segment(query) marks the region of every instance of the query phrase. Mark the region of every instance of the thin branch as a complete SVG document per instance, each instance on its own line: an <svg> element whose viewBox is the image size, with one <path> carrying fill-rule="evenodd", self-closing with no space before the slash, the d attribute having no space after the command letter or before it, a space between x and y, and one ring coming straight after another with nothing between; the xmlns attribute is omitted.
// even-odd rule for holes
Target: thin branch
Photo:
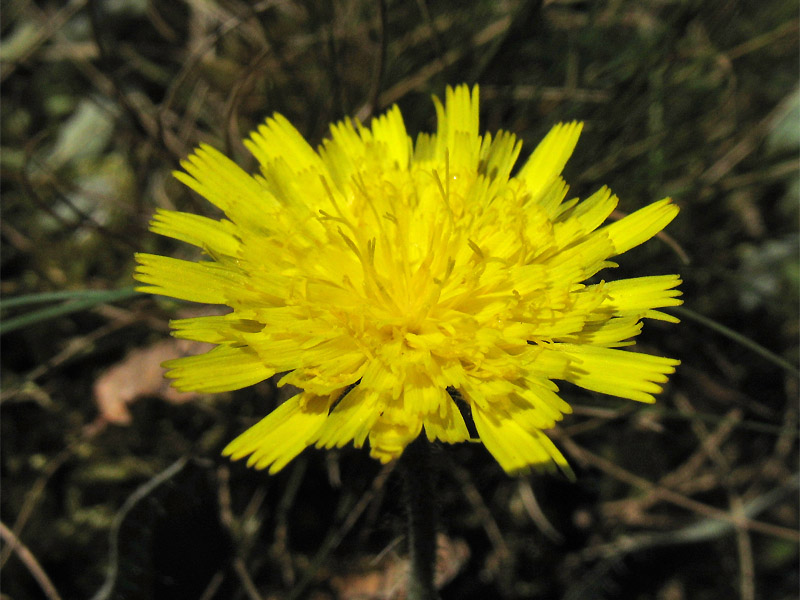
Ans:
<svg viewBox="0 0 800 600"><path fill-rule="evenodd" d="M741 520L728 512L692 499L672 490L659 486L620 467L612 462L592 453L578 445L570 439L560 435L554 430L553 434L568 453L572 455L578 461L595 466L616 479L641 490L654 493L662 500L715 520L723 521L735 525L739 525ZM765 534L795 543L800 542L800 532L785 527L748 519L740 524L748 530Z"/></svg>
<svg viewBox="0 0 800 600"><path fill-rule="evenodd" d="M241 557L237 557L233 563L234 570L242 583L244 591L250 600L263 600L247 570L243 560Z"/></svg>
<svg viewBox="0 0 800 600"><path fill-rule="evenodd" d="M386 0L379 0L378 4L379 14L379 28L378 32L379 40L379 48L376 62L375 71L372 88L370 92L369 97L368 113L363 116L360 112L358 116L361 120L366 120L366 117L374 114L381 108L380 103L380 97L383 87L388 40L387 39L387 11Z"/></svg>
<svg viewBox="0 0 800 600"><path fill-rule="evenodd" d="M22 543L6 525L0 522L0 536L12 551L14 551L39 585L48 600L62 600L60 596L49 578L39 563L26 545Z"/></svg>
<svg viewBox="0 0 800 600"><path fill-rule="evenodd" d="M369 490L363 494L358 502L352 508L347 511L347 516L339 528L327 536L298 584L291 592L288 597L289 600L296 600L305 596L306 591L321 566L328 558L330 554L338 545L358 520L377 495L378 491L385 485L386 481L396 466L396 461L384 466L373 481Z"/></svg>
<svg viewBox="0 0 800 600"><path fill-rule="evenodd" d="M185 467L189 460L189 456L183 456L135 490L126 500L115 516L109 535L109 561L106 580L97 592L92 596L92 600L106 600L111 597L115 586L119 568L119 532L123 521L130 511L142 500L152 493L155 489L175 476Z"/></svg>
<svg viewBox="0 0 800 600"><path fill-rule="evenodd" d="M542 510L533 491L530 481L524 479L520 479L518 485L519 494L524 508L532 520L542 533L546 537L556 544L562 544L564 541L564 537L549 521Z"/></svg>

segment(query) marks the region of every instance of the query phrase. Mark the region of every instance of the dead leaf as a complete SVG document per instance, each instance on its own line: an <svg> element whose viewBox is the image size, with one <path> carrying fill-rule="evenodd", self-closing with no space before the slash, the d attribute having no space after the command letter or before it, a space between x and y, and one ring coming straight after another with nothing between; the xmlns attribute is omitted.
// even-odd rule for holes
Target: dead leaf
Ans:
<svg viewBox="0 0 800 600"><path fill-rule="evenodd" d="M402 600L406 599L409 560L394 553L389 553L378 560L362 561L363 567L354 572L333 576L329 582L341 600ZM462 539L452 539L440 533L437 537L437 561L435 575L435 585L439 590L452 580L460 571L469 559L470 553L468 545Z"/></svg>
<svg viewBox="0 0 800 600"><path fill-rule="evenodd" d="M131 423L131 415L127 407L137 399L144 396L157 396L171 403L182 403L197 397L198 393L185 393L175 390L164 377L165 370L160 366L164 361L205 352L212 348L212 344L183 340L169 339L145 348L135 350L129 353L121 362L104 372L96 381L93 388L94 398L100 412L100 419L110 423L124 425Z"/></svg>

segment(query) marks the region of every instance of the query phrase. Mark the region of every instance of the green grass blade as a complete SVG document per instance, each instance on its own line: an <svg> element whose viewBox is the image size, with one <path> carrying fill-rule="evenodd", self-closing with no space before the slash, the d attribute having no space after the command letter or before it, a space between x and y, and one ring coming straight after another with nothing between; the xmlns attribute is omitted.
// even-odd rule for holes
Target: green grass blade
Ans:
<svg viewBox="0 0 800 600"><path fill-rule="evenodd" d="M0 335L26 327L47 320L75 312L85 310L100 304L123 300L134 296L138 294L132 286L116 290L78 290L26 295L9 299L0 304L0 308L4 309L61 300L68 300L57 305L26 313L0 322Z"/></svg>

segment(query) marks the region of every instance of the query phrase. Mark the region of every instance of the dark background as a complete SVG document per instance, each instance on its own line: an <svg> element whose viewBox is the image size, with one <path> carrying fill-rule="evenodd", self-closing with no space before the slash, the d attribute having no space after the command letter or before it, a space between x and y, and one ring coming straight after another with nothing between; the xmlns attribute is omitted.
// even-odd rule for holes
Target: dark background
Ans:
<svg viewBox="0 0 800 600"><path fill-rule="evenodd" d="M585 120L584 134L564 173L574 195L584 197L606 183L619 195L623 214L668 195L683 209L664 236L624 256L614 276L681 273L686 310L681 324L647 323L639 348L683 361L658 403L650 407L561 386L575 410L552 435L578 473L575 484L552 476L508 477L479 444L436 448L437 502L447 543L440 562L449 579L442 598L791 599L798 590L798 149L800 141L797 4L789 1L677 0L459 2L75 0L67 2L2 2L2 288L3 302L34 293L128 288L135 250L189 256L187 249L146 231L156 206L212 214L212 207L171 179L170 172L201 140L213 144L248 168L254 166L239 140L273 111L283 112L314 145L326 135L328 123L349 114L367 119L397 102L411 133L435 128L431 94L443 95L446 84L480 83L483 129L508 129L524 139L523 159L555 122ZM275 598L401 598L404 521L398 476L352 448L326 453L310 449L276 477L227 462L218 455L225 443L270 410L284 392L269 382L231 394L178 400L127 358L132 352L154 365L170 318L189 310L185 304L139 295L99 304L46 319L41 313L2 337L2 598ZM25 299L2 309L5 323L43 308ZM103 388L110 405L98 403L98 384L115 365L122 373ZM129 393L128 418L113 414L113 400Z"/></svg>

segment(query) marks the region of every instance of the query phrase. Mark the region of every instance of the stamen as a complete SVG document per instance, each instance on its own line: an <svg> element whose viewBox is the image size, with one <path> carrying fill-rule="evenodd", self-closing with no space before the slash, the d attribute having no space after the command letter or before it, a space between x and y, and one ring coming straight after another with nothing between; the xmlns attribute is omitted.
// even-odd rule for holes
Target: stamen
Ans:
<svg viewBox="0 0 800 600"><path fill-rule="evenodd" d="M481 260L485 260L485 256L482 250L475 242L468 238L467 242L469 246L473 251Z"/></svg>
<svg viewBox="0 0 800 600"><path fill-rule="evenodd" d="M338 233L342 237L345 242L359 259L359 260L363 262L362 256L358 248L354 242L343 232L341 228L337 228Z"/></svg>

